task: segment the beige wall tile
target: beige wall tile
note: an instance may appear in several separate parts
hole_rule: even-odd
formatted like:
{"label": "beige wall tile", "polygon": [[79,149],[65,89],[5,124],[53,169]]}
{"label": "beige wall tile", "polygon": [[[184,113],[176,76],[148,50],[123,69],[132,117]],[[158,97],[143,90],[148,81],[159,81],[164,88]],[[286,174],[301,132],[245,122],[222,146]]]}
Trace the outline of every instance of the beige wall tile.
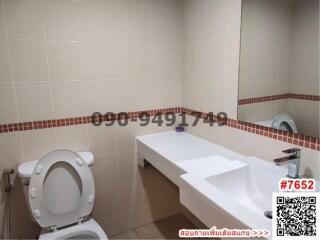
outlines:
{"label": "beige wall tile", "polygon": [[109,29],[110,39],[111,41],[120,42],[136,42],[137,40],[137,20],[134,6],[126,5],[114,4],[112,4],[108,6],[108,15]]}
{"label": "beige wall tile", "polygon": [[108,6],[105,2],[101,1],[79,1],[77,4],[77,8],[78,16],[77,14],[78,28],[78,32],[80,40],[85,40],[104,41],[109,40],[107,10]]}
{"label": "beige wall tile", "polygon": [[162,0],[150,0],[152,1],[144,0],[136,0],[136,3],[139,7],[139,5],[143,6],[156,7],[160,7],[160,1]]}
{"label": "beige wall tile", "polygon": [[117,100],[118,108],[119,111],[126,112],[133,112],[139,110],[141,110],[143,106],[142,107],[139,101],[141,93],[142,94],[139,80],[133,79],[135,80],[121,80],[117,81],[116,86],[117,87],[116,92],[118,92],[120,96]]}
{"label": "beige wall tile", "polygon": [[122,220],[123,222],[122,226],[121,224],[121,229],[122,231],[126,231],[126,229],[133,229],[146,224],[147,223],[149,223],[151,219],[155,219],[153,218],[153,214],[151,208],[148,204],[144,204],[144,205],[138,207],[130,210],[129,212],[125,212]]}
{"label": "beige wall tile", "polygon": [[179,16],[176,12],[166,9],[141,6],[137,6],[138,26],[138,38],[139,42],[158,43],[169,42],[178,44],[180,40],[180,29],[179,31],[180,23]]}
{"label": "beige wall tile", "polygon": [[51,151],[56,149],[56,137],[55,130],[53,129],[43,129],[41,130],[25,131],[21,133],[22,140],[24,153],[24,161],[27,161],[39,159],[47,153]]}
{"label": "beige wall tile", "polygon": [[133,179],[137,176],[138,172],[137,158],[136,153],[135,151],[129,151],[125,152],[122,152],[118,153],[118,167],[119,171],[118,180],[121,181],[129,180]]}
{"label": "beige wall tile", "polygon": [[141,44],[138,46],[139,52],[139,77],[145,78],[150,77],[176,78],[180,78],[181,73],[180,54],[180,45],[161,44],[157,45],[149,44]]}
{"label": "beige wall tile", "polygon": [[87,114],[90,115],[95,112],[100,112],[103,114],[110,112],[116,113],[120,111],[119,106],[119,101],[116,99],[120,96],[117,93],[117,81],[111,80],[105,81],[92,81],[84,83],[85,89],[86,102],[87,110]]}
{"label": "beige wall tile", "polygon": [[180,78],[181,72],[181,65],[180,61],[181,56],[180,52],[180,46],[178,45],[164,44],[166,45],[159,45],[155,47],[155,51],[154,70],[154,76],[166,78]]}
{"label": "beige wall tile", "polygon": [[136,45],[132,44],[113,44],[111,45],[112,57],[112,65],[114,77],[118,79],[121,78],[126,78],[124,79],[132,78],[136,78],[138,74],[137,72],[138,68],[138,58]]}
{"label": "beige wall tile", "polygon": [[16,90],[18,106],[19,116],[19,121],[49,120],[53,118],[52,101],[51,102],[50,84],[47,82],[42,83],[40,82],[30,82],[26,83],[16,83]]}
{"label": "beige wall tile", "polygon": [[[203,40],[203,39],[207,33],[206,34],[207,29],[206,20],[206,1],[204,0],[199,0],[201,1],[197,1],[191,2],[193,1],[185,2],[187,3],[183,6],[186,6],[185,10],[187,10],[187,8],[190,8],[188,12],[190,14],[189,17],[189,23],[188,23],[190,28],[189,30],[190,36],[189,36],[191,41],[194,41]],[[185,14],[185,12],[182,13]]]}
{"label": "beige wall tile", "polygon": [[117,184],[114,184],[116,185],[97,187],[96,190],[96,194],[95,192],[96,197],[95,204],[94,202],[93,216],[98,218],[104,216],[109,215],[118,211],[123,207],[120,205],[119,196],[119,188]]}
{"label": "beige wall tile", "polygon": [[5,0],[6,17],[8,29],[8,35],[13,38],[17,38],[32,39],[30,38],[43,39],[43,27],[42,12],[41,14],[42,8],[42,1],[38,0]]}
{"label": "beige wall tile", "polygon": [[1,111],[0,119],[0,123],[9,123],[16,122],[18,121],[18,117],[17,113],[18,113],[16,105],[16,100],[14,90],[14,85],[11,83],[0,83],[0,96],[5,99],[7,100],[3,101],[0,101],[0,113]]}
{"label": "beige wall tile", "polygon": [[45,24],[46,38],[52,40],[76,40],[77,38],[76,9],[76,5],[73,1],[69,0],[61,0],[55,1],[45,0],[44,5],[44,20]]}
{"label": "beige wall tile", "polygon": [[96,155],[107,154],[111,154],[116,152],[116,138],[115,140],[116,132],[116,127],[114,126],[110,127],[106,127],[103,125],[99,127],[97,127],[90,125],[89,128],[89,136],[90,150]]}
{"label": "beige wall tile", "polygon": [[12,61],[14,80],[18,82],[27,81],[48,81],[48,71],[45,50],[45,45],[43,41],[37,40],[10,40],[10,50]]}
{"label": "beige wall tile", "polygon": [[9,168],[15,168],[17,167],[19,163],[23,161],[22,149],[21,146],[20,133],[6,133],[4,134],[0,134],[0,150],[2,157],[1,163],[1,167],[2,169]]}
{"label": "beige wall tile", "polygon": [[120,229],[124,222],[123,219],[123,213],[119,212],[111,214],[99,218],[95,218],[95,219],[98,223],[104,230],[108,236],[111,236],[117,234],[121,232],[125,232],[127,229],[127,228],[124,230]]}
{"label": "beige wall tile", "polygon": [[161,83],[159,79],[141,79],[140,82],[141,90],[140,99],[140,103],[141,107],[145,110],[162,108],[163,105],[161,87]]}
{"label": "beige wall tile", "polygon": [[[208,87],[206,88],[204,97],[206,109],[207,111],[212,112],[214,111],[216,113],[226,111],[226,106],[225,97],[230,95],[228,95],[224,90],[221,89],[225,89],[226,83],[227,80],[224,80],[220,78],[210,78],[212,79],[208,79],[204,84]],[[225,99],[222,102],[221,99]],[[220,86],[221,87],[216,87],[216,86]]]}
{"label": "beige wall tile", "polygon": [[4,7],[4,1],[1,1],[0,4],[0,37],[2,37],[6,36],[5,25]]}
{"label": "beige wall tile", "polygon": [[105,155],[101,155],[95,156],[95,161],[91,169],[93,172],[96,187],[98,187],[110,185],[115,184],[117,181],[118,169],[118,159],[117,154],[107,154]]}
{"label": "beige wall tile", "polygon": [[135,150],[135,137],[138,135],[140,126],[139,127],[140,123],[138,122],[136,123],[129,123],[129,125],[125,127],[117,126],[116,128],[117,138],[117,142],[118,152],[126,151],[130,151]]}
{"label": "beige wall tile", "polygon": [[[0,82],[10,82],[12,81],[11,70],[8,48],[7,41],[5,38],[0,38]],[[1,25],[0,27],[1,29]]]}
{"label": "beige wall tile", "polygon": [[162,95],[163,107],[168,108],[170,108],[174,106],[181,106],[181,83],[180,78],[176,79],[172,79],[164,80],[164,86],[162,90]]}
{"label": "beige wall tile", "polygon": [[84,90],[85,84],[82,82],[53,82],[52,85],[53,103],[55,114],[55,118],[62,118],[78,116],[86,116],[86,101],[85,88]]}
{"label": "beige wall tile", "polygon": [[120,205],[122,210],[125,210],[137,207],[143,205],[144,201],[144,188],[142,182],[139,180],[135,180],[131,181],[127,181],[121,182],[119,183],[120,197]]}
{"label": "beige wall tile", "polygon": [[89,80],[96,79],[107,79],[111,77],[112,76],[111,59],[111,45],[106,43],[93,43],[89,42],[91,43],[81,43],[82,59],[83,59],[84,69],[84,73],[85,79]]}
{"label": "beige wall tile", "polygon": [[109,2],[120,4],[132,5],[135,6],[136,5],[136,1],[138,0],[112,0]]}
{"label": "beige wall tile", "polygon": [[51,77],[51,80],[57,81],[66,80],[79,80],[83,79],[83,78],[80,49],[80,44],[76,42],[48,42],[47,45],[48,51],[49,69]]}
{"label": "beige wall tile", "polygon": [[57,148],[62,149],[69,149],[75,151],[88,151],[89,149],[88,131],[87,130],[88,126],[84,125],[81,125],[77,126],[72,126],[56,128],[57,144]]}

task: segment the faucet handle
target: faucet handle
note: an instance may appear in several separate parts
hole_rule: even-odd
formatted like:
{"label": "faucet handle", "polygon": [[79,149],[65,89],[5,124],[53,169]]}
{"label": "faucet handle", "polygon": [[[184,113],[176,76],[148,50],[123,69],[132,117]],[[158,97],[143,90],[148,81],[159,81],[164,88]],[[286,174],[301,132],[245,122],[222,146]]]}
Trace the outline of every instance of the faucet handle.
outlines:
{"label": "faucet handle", "polygon": [[296,148],[292,148],[292,149],[283,150],[282,152],[288,154],[296,154],[302,151],[301,150],[301,149]]}

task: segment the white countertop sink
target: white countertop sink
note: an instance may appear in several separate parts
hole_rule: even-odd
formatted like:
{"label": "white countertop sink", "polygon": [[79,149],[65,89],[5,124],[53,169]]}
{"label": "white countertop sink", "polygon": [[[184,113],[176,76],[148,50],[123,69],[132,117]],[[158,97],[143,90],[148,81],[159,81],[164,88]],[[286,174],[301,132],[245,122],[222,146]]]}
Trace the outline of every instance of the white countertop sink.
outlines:
{"label": "white countertop sink", "polygon": [[[207,214],[214,208],[218,208],[226,214],[234,218],[236,222],[234,227],[245,227],[253,229],[265,229],[271,232],[272,224],[272,220],[265,217],[264,212],[272,210],[272,192],[278,192],[278,183],[280,179],[284,177],[285,168],[275,168],[273,164],[255,158],[249,158],[248,161],[231,161],[228,168],[223,169],[226,171],[212,171],[210,176],[206,175],[188,173],[181,176],[182,180],[181,187],[181,202],[194,212],[207,226],[211,226],[215,225],[216,221],[215,217]],[[221,161],[221,165],[227,165]]]}
{"label": "white countertop sink", "polygon": [[215,226],[218,228],[241,229],[255,229],[272,231],[272,220],[266,217],[264,213],[272,210],[272,192],[278,192],[278,183],[281,178],[285,178],[288,171],[287,166],[277,166],[273,163],[254,157],[248,157],[221,146],[212,143],[188,133],[178,133],[172,131],[154,134],[137,137],[137,146],[138,158],[142,163],[143,167],[145,160],[149,162],[178,186],[180,191],[180,202],[204,223],[209,228]]}

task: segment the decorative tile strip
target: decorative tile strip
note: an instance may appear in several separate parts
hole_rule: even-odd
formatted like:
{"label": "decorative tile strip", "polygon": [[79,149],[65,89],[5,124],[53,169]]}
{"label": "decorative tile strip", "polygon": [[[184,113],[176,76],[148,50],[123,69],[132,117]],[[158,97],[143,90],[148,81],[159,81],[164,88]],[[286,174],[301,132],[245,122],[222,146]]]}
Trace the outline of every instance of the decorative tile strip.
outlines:
{"label": "decorative tile strip", "polygon": [[284,99],[296,99],[314,101],[320,101],[320,96],[314,95],[308,95],[300,94],[288,93],[286,94],[277,95],[258,97],[245,99],[241,99],[238,101],[238,105],[243,105],[257,103],[272,101],[274,101]]}
{"label": "decorative tile strip", "polygon": [[[49,120],[35,121],[16,123],[4,124],[0,125],[0,133],[16,132],[21,131],[27,131],[39,129],[52,128],[68,126],[88,124],[92,123],[96,120],[107,121],[107,117],[105,115],[100,119],[96,117],[88,116],[70,118],[58,119]],[[154,116],[158,114],[175,113],[181,113],[181,107],[176,107],[174,108],[158,109],[142,111],[132,112],[126,113],[126,115],[129,119],[133,119],[138,118],[141,113],[146,113],[150,116]],[[114,114],[116,120],[119,119],[123,119],[124,115],[117,113],[119,114]]]}
{"label": "decorative tile strip", "polygon": [[[221,126],[225,125],[232,128],[235,128],[281,141],[307,148],[320,151],[320,139],[312,137],[305,136],[298,134],[289,133],[284,131],[270,128],[258,125],[251,123],[240,121],[232,119],[226,119],[220,116],[213,116],[213,121],[217,123]],[[37,129],[54,128],[67,126],[89,124],[93,123],[95,119],[91,116],[86,116],[82,117],[77,117],[71,118],[36,121],[17,123],[4,124],[0,125],[0,133],[4,133],[13,132],[37,130]],[[174,107],[176,108],[171,108],[150,110],[133,112],[129,112],[126,116],[130,119],[134,119],[139,118],[140,113],[148,113],[151,117],[159,114],[174,113],[185,113],[191,116],[195,116],[195,113],[199,114],[203,120],[208,116],[208,113],[193,110],[181,107]],[[116,119],[123,119],[123,115],[115,114]],[[106,116],[103,116],[101,120],[103,121],[107,121]]]}
{"label": "decorative tile strip", "polygon": [[[284,131],[276,129],[266,127],[242,121],[227,118],[227,126],[232,128],[236,128],[244,131],[260,135],[277,140],[285,142],[303,147],[311,149],[320,151],[320,139],[318,138],[311,137],[298,134],[291,133]],[[187,114],[191,115],[192,112],[196,112],[194,110],[183,108],[180,109]],[[220,121],[224,121],[224,119],[217,118],[218,123]],[[206,113],[202,113],[202,115],[206,115]]]}
{"label": "decorative tile strip", "polygon": [[320,101],[320,96],[314,95],[310,95],[298,94],[290,93],[289,96],[289,98],[294,99],[306,100],[313,101]]}

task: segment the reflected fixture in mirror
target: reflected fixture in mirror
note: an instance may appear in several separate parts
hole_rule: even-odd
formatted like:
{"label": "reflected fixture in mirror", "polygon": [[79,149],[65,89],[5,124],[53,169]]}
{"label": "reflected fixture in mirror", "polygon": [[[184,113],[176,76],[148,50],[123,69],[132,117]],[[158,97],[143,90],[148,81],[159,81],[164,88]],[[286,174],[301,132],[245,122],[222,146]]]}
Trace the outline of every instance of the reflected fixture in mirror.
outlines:
{"label": "reflected fixture in mirror", "polygon": [[238,119],[244,121],[303,135],[320,138],[319,109],[320,105],[319,80],[319,0],[243,0],[242,13],[241,47],[240,60],[239,87]]}

